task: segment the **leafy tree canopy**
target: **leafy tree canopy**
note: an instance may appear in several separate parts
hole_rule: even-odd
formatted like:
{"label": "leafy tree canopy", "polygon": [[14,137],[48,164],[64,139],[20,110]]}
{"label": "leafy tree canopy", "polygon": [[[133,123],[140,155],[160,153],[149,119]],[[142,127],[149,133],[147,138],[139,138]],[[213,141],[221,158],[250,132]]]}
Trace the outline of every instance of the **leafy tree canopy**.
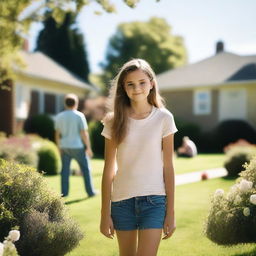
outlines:
{"label": "leafy tree canopy", "polygon": [[65,14],[65,18],[61,25],[57,24],[53,17],[48,17],[44,22],[44,28],[40,32],[37,41],[37,45],[36,50],[42,52],[56,61],[60,64],[65,67],[74,74],[78,76],[82,79],[88,82],[89,66],[87,58],[87,54],[83,35],[79,31],[75,23],[76,16],[70,12]]}
{"label": "leafy tree canopy", "polygon": [[172,34],[171,27],[163,18],[152,17],[148,22],[139,22],[123,23],[118,26],[117,30],[110,40],[106,55],[106,60],[101,64],[105,72],[104,71],[103,79],[106,83],[116,75],[118,70],[124,63],[132,58],[142,58],[148,61],[151,65],[154,71],[158,74],[167,70],[184,65],[187,61],[186,49],[184,45],[183,38],[180,36],[176,36]]}
{"label": "leafy tree canopy", "polygon": [[[12,66],[14,61],[17,61],[17,54],[23,43],[24,37],[27,33],[32,22],[37,21],[43,21],[45,11],[48,11],[58,23],[62,22],[65,16],[65,13],[71,11],[77,14],[85,6],[93,2],[98,3],[105,12],[115,12],[115,7],[111,1],[112,0],[44,0],[40,1],[30,0],[1,0],[0,3],[0,54],[1,58],[0,63],[0,80],[2,81],[12,76]],[[133,8],[140,0],[123,0],[125,4]],[[31,8],[32,4],[37,4],[35,8]]]}

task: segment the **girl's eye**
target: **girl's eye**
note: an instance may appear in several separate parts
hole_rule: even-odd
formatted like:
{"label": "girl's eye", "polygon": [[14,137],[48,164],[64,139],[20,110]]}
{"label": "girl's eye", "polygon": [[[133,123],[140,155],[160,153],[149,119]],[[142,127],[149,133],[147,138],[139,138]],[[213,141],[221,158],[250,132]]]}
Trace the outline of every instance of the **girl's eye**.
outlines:
{"label": "girl's eye", "polygon": [[142,85],[143,85],[146,83],[144,82],[139,83]]}
{"label": "girl's eye", "polygon": [[134,85],[132,84],[128,84],[129,87],[132,87]]}

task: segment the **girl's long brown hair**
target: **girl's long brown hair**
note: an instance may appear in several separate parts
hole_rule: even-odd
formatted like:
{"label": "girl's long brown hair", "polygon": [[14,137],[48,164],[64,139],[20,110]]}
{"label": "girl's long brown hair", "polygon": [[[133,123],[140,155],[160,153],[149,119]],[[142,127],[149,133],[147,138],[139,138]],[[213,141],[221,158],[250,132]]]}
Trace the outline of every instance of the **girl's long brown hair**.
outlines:
{"label": "girl's long brown hair", "polygon": [[128,109],[130,106],[130,100],[125,91],[124,86],[124,81],[126,76],[131,72],[135,71],[139,69],[143,71],[148,76],[150,80],[153,84],[153,87],[150,91],[148,98],[148,103],[158,108],[162,107],[165,105],[162,97],[160,96],[155,74],[149,64],[145,60],[141,59],[133,59],[123,65],[118,74],[114,79],[111,86],[107,106],[109,111],[106,116],[103,120],[103,122],[110,122],[111,126],[111,131],[112,137],[117,145],[121,143],[126,136],[128,119]]}

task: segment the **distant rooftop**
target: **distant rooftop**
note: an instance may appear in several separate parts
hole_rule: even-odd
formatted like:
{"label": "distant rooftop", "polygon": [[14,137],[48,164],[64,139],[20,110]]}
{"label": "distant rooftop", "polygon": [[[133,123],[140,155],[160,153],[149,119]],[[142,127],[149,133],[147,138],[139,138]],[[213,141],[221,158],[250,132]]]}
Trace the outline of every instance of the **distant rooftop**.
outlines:
{"label": "distant rooftop", "polygon": [[77,77],[65,68],[56,62],[52,59],[41,52],[30,53],[22,50],[21,54],[26,65],[25,68],[20,68],[16,69],[19,73],[25,74],[32,77],[44,79],[58,82],[70,85],[76,87],[83,88],[86,90],[98,90],[95,87],[86,83]]}
{"label": "distant rooftop", "polygon": [[193,64],[186,65],[186,66],[171,70],[158,75],[157,78],[160,90],[165,90],[177,88],[185,88],[199,86],[211,86],[225,83],[226,82],[246,80],[256,80],[256,55],[246,56],[242,56],[227,52],[220,52],[213,56]]}

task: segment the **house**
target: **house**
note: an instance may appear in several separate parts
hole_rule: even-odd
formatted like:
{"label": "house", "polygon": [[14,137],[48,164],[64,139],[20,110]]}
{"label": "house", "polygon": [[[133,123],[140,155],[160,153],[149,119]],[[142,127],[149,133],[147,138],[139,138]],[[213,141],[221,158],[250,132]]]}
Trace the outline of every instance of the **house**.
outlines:
{"label": "house", "polygon": [[159,74],[157,77],[160,91],[166,101],[167,107],[179,119],[192,123],[198,124],[203,131],[209,131],[216,126],[222,121],[232,119],[237,119],[246,121],[256,128],[256,55],[246,56],[242,56],[232,53],[224,51],[224,43],[218,42],[215,55],[196,63],[192,64]]}
{"label": "house", "polygon": [[78,78],[66,69],[41,52],[30,53],[26,51],[22,51],[21,54],[25,67],[14,67],[15,77],[14,81],[9,81],[10,90],[0,90],[0,114],[1,118],[0,127],[0,131],[3,131],[8,134],[12,134],[18,132],[22,129],[24,121],[30,116],[41,113],[46,113],[53,116],[64,109],[63,100],[66,93],[75,93],[82,101],[87,94],[92,91],[97,91],[97,89]]}

